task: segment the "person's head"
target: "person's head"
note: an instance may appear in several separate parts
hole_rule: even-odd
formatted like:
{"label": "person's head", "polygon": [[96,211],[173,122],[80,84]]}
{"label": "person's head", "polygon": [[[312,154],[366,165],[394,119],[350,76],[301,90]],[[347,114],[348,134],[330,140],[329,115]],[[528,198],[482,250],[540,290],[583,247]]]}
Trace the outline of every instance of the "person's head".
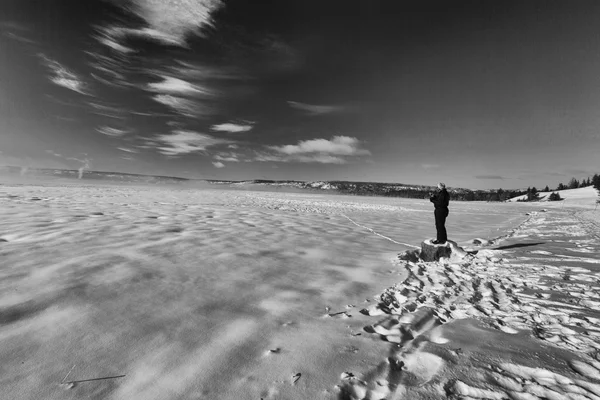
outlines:
{"label": "person's head", "polygon": [[445,184],[440,182],[437,186],[439,190],[445,189],[446,185],[445,187]]}

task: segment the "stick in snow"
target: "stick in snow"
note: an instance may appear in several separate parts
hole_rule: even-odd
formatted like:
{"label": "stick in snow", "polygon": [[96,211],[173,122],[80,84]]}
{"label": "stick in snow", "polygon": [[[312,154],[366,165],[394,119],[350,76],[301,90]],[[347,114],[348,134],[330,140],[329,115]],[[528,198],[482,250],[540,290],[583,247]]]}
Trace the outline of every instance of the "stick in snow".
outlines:
{"label": "stick in snow", "polygon": [[117,376],[112,376],[106,377],[94,378],[82,380],[80,380],[65,382],[67,384],[72,384],[84,382],[94,381],[101,380],[114,379],[124,377],[127,375],[119,375]]}
{"label": "stick in snow", "polygon": [[64,382],[70,374],[75,367],[75,365],[73,365],[73,366],[69,371],[66,376],[65,376],[61,382],[62,385]]}

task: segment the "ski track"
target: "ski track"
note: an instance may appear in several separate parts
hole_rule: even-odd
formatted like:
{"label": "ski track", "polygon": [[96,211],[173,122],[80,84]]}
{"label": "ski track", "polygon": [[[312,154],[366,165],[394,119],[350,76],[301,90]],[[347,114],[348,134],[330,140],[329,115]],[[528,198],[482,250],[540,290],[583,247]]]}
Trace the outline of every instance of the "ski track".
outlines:
{"label": "ski track", "polygon": [[[409,398],[430,398],[432,389],[440,398],[473,399],[600,399],[600,276],[597,265],[600,261],[598,241],[587,238],[597,236],[597,226],[584,220],[575,213],[546,214],[533,212],[530,218],[516,229],[511,236],[539,242],[540,237],[558,248],[588,253],[589,257],[557,256],[551,250],[527,250],[533,257],[511,257],[515,249],[495,250],[484,248],[454,264],[445,259],[438,262],[411,262],[407,252],[400,254],[396,263],[407,270],[408,276],[404,281],[391,287],[378,296],[378,302],[361,312],[382,319],[365,327],[365,331],[391,343],[389,356],[373,369],[362,374],[344,372],[338,385],[339,399],[375,400]],[[574,352],[578,358],[570,361],[572,376],[564,376],[544,368],[537,368],[506,362],[493,363],[474,372],[480,385],[469,384],[456,377],[438,384],[437,391],[426,386],[446,364],[445,360],[424,350],[426,344],[449,345],[450,340],[443,337],[443,325],[452,321],[473,318],[508,335],[525,332],[548,345]],[[577,261],[579,266],[573,266],[571,261]]]}

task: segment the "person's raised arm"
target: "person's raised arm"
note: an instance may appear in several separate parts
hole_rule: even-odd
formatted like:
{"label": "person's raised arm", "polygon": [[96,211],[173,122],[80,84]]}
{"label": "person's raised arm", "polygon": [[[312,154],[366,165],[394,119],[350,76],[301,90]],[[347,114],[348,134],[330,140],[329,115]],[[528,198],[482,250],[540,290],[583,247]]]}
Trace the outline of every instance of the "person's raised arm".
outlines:
{"label": "person's raised arm", "polygon": [[430,202],[434,203],[434,205],[437,200],[437,195],[431,192],[429,192],[429,196]]}

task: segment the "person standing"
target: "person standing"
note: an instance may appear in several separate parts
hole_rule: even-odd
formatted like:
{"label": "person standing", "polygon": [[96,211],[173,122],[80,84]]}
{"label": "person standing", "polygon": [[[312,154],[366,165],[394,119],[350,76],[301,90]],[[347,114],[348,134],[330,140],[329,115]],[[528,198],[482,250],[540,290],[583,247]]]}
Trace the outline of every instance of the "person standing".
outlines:
{"label": "person standing", "polygon": [[434,214],[437,233],[437,238],[431,243],[436,244],[445,244],[447,240],[447,234],[445,226],[445,222],[449,212],[448,205],[449,207],[449,196],[444,183],[438,183],[438,191],[434,194],[430,194],[430,200],[434,205],[435,209]]}

